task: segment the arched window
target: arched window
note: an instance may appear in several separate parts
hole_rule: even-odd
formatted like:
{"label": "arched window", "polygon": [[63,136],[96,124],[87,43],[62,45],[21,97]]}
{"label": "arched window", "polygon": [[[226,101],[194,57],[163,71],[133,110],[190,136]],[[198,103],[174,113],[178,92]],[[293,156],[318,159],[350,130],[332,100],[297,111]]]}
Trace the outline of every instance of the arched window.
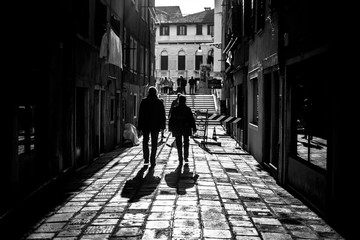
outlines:
{"label": "arched window", "polygon": [[185,70],[186,63],[185,59],[186,61],[185,52],[182,50],[180,50],[178,54],[178,70]]}
{"label": "arched window", "polygon": [[168,55],[167,50],[166,52],[165,50],[161,52],[161,61],[160,66],[161,64],[161,70],[168,70]]}
{"label": "arched window", "polygon": [[202,51],[198,51],[198,49],[195,54],[195,70],[200,70],[200,66],[203,62],[203,58]]}

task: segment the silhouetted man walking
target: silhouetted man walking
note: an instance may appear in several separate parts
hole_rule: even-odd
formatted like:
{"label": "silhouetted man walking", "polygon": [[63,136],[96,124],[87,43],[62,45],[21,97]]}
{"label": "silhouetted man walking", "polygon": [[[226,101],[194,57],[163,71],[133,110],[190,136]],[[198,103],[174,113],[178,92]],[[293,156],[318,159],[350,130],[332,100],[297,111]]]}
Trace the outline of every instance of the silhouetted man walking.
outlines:
{"label": "silhouetted man walking", "polygon": [[[138,129],[142,132],[143,136],[143,151],[144,163],[147,164],[149,163],[149,155],[150,159],[151,167],[153,167],[156,165],[155,156],[156,158],[158,135],[161,130],[165,129],[166,118],[165,114],[165,110],[163,102],[157,97],[157,91],[155,87],[151,86],[148,91],[148,96],[142,100],[140,104],[138,125]],[[149,136],[151,136],[151,154],[150,156],[149,149]]]}
{"label": "silhouetted man walking", "polygon": [[[186,104],[186,97],[182,95],[179,96],[179,101],[178,105],[173,108],[169,121],[169,129],[175,137],[176,145],[178,153],[179,163],[180,165],[183,164],[183,158],[187,164],[188,160],[189,150],[189,136],[196,132],[196,126],[192,111]],[[182,140],[184,143],[184,151],[182,151]]]}

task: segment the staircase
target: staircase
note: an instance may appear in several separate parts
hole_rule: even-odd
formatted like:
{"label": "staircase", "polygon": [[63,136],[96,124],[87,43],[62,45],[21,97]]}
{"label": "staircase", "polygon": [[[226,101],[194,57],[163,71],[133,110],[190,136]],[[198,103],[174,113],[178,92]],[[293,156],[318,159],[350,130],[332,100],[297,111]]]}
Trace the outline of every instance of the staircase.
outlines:
{"label": "staircase", "polygon": [[[186,105],[190,107],[194,113],[198,110],[203,111],[204,111],[208,110],[208,114],[212,114],[217,112],[217,109],[215,99],[213,95],[185,95],[186,97]],[[160,98],[164,99],[164,103],[166,114],[167,118],[168,117],[171,104],[174,99],[176,99],[177,95],[175,94],[173,95],[160,95]]]}

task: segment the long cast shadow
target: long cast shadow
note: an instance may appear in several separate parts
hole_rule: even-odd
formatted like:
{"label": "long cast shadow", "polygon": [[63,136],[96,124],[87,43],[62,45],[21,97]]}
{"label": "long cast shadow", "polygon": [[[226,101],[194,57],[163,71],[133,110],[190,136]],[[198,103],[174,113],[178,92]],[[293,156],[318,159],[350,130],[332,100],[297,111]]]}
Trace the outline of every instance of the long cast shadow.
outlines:
{"label": "long cast shadow", "polygon": [[[154,168],[150,167],[150,168],[145,164],[139,171],[133,179],[127,180],[122,190],[121,195],[123,197],[129,198],[129,202],[135,202],[139,201],[142,197],[152,194],[152,192],[154,192],[161,180],[159,176],[154,176]],[[149,168],[149,169],[145,176],[144,175],[145,172],[148,168]]]}
{"label": "long cast shadow", "polygon": [[185,164],[182,172],[182,168],[183,166],[180,164],[174,171],[169,173],[165,175],[165,180],[168,186],[172,188],[176,188],[177,193],[181,195],[185,195],[186,193],[186,189],[194,187],[195,184],[197,184],[197,180],[199,176],[198,174],[194,174],[190,169],[188,164]]}

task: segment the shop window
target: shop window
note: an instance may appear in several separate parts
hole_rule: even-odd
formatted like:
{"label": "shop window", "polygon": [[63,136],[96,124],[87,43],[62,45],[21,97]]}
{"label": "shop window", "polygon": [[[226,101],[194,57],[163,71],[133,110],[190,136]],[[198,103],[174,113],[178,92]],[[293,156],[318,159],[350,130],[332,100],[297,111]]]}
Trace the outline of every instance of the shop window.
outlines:
{"label": "shop window", "polygon": [[252,86],[252,107],[253,105],[252,114],[252,122],[254,125],[258,125],[259,115],[259,97],[258,84],[258,80],[259,79],[255,78],[251,80]]}
{"label": "shop window", "polygon": [[36,139],[35,116],[35,109],[36,109],[34,105],[20,105],[18,108],[18,115],[17,113],[18,119],[17,129],[18,133],[18,155],[23,155],[29,153],[35,149],[36,143]]}
{"label": "shop window", "polygon": [[[292,122],[291,135],[292,135],[291,148],[292,155],[313,165],[314,165],[326,170],[327,160],[327,148],[328,144],[327,140],[328,136],[327,136],[329,121],[328,113],[327,88],[326,78],[321,75],[322,70],[309,70],[309,73],[302,72],[301,76],[299,75],[290,76],[293,80],[292,98],[291,107]],[[302,66],[302,70],[306,67]]]}

